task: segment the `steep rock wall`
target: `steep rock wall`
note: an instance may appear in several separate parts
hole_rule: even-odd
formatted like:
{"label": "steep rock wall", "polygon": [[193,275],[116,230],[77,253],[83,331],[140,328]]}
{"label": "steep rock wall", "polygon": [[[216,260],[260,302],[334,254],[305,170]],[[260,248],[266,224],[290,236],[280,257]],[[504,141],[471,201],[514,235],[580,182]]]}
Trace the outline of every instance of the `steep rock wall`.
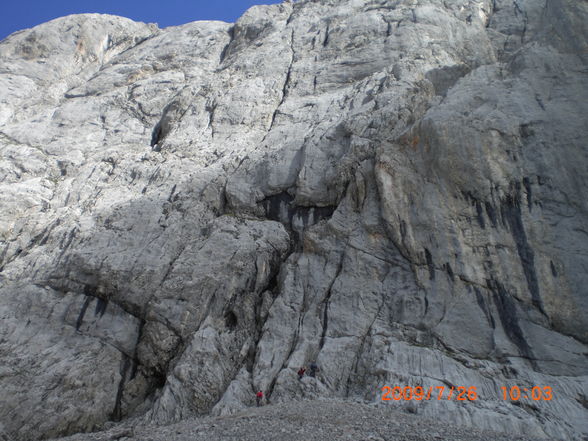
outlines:
{"label": "steep rock wall", "polygon": [[[0,230],[0,349],[1,359],[0,434],[7,439],[37,439],[102,428],[105,422],[134,416],[165,423],[201,413],[226,414],[252,403],[254,390],[263,389],[272,402],[319,396],[380,400],[382,385],[476,386],[480,398],[474,402],[441,401],[399,402],[413,412],[486,428],[563,439],[579,439],[588,432],[587,294],[588,238],[586,123],[588,96],[586,68],[588,11],[585,2],[567,1],[310,0],[251,8],[236,24],[196,22],[163,30],[117,17],[94,15],[68,16],[16,34],[0,43],[0,175],[2,179]],[[504,402],[500,386],[552,386],[552,401]],[[321,369],[318,379],[297,380],[297,368],[315,360]]]}

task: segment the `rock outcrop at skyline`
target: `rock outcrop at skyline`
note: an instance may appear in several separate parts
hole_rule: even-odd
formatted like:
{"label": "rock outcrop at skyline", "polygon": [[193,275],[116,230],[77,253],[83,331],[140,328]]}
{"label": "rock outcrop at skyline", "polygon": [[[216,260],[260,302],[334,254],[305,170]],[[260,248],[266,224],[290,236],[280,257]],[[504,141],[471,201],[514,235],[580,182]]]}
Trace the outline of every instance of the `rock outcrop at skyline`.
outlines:
{"label": "rock outcrop at skyline", "polygon": [[[163,29],[119,17],[93,14],[67,16],[15,34],[0,42],[0,440],[37,440],[103,428],[106,422],[136,417],[163,424],[202,414],[224,415],[254,403],[254,391],[262,389],[272,403],[319,397],[381,401],[381,386],[477,387],[477,401],[433,400],[392,402],[418,414],[482,428],[556,439],[582,439],[588,435],[588,150],[588,2],[570,0],[305,0],[251,8],[235,23],[199,22]],[[501,387],[552,387],[553,400],[503,400]],[[319,378],[298,380],[297,369],[314,361],[320,366]]]}

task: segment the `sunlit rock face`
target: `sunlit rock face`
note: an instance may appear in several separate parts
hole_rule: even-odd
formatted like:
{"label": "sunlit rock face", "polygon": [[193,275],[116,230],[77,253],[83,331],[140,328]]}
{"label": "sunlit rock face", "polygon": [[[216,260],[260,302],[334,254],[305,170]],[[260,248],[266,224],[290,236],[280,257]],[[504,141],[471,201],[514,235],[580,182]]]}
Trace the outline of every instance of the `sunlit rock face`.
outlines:
{"label": "sunlit rock face", "polygon": [[[477,387],[478,400],[401,401],[390,404],[448,422],[554,439],[581,439],[588,434],[588,67],[588,3],[574,0],[313,0],[250,8],[236,23],[198,22],[165,29],[103,14],[68,16],[12,35],[0,43],[0,440],[36,440],[103,428],[105,423],[137,416],[161,424],[208,412],[221,416],[253,404],[256,390],[263,389],[271,403],[318,397],[358,398],[380,403],[382,386]],[[552,387],[553,400],[503,400],[502,386]],[[298,367],[315,362],[321,368],[316,379],[297,377]]]}

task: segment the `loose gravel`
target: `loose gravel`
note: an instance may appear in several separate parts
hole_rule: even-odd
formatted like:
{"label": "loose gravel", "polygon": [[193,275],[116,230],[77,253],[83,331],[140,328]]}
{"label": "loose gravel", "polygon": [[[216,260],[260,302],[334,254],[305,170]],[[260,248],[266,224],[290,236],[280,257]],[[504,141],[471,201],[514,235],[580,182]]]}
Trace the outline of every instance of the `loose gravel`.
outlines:
{"label": "loose gravel", "polygon": [[231,416],[215,417],[208,416],[191,419],[167,426],[140,426],[127,422],[106,431],[88,434],[80,434],[61,439],[60,441],[129,441],[133,440],[148,441],[341,441],[431,441],[443,440],[464,441],[530,441],[534,439],[521,436],[486,431],[451,425],[389,407],[376,407],[372,405],[346,401],[324,400],[285,403],[255,408],[249,408]]}

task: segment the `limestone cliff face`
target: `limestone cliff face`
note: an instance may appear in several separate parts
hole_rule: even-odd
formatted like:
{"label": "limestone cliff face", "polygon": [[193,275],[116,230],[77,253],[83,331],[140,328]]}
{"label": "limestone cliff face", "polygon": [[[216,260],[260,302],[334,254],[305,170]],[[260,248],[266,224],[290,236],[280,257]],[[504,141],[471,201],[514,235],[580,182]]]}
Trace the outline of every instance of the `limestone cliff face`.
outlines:
{"label": "limestone cliff face", "polygon": [[[166,29],[105,15],[68,16],[12,35],[0,43],[0,439],[34,440],[102,428],[105,422],[137,416],[156,422],[170,422],[201,413],[226,414],[252,403],[254,390],[263,389],[272,402],[324,396],[380,401],[382,385],[476,386],[480,397],[474,402],[440,401],[394,402],[421,414],[480,427],[559,439],[580,439],[588,434],[588,3],[574,0],[305,0],[249,9],[236,23],[197,22]],[[501,386],[552,386],[552,401],[503,401]],[[321,368],[319,378],[298,381],[296,370],[314,360]]]}

